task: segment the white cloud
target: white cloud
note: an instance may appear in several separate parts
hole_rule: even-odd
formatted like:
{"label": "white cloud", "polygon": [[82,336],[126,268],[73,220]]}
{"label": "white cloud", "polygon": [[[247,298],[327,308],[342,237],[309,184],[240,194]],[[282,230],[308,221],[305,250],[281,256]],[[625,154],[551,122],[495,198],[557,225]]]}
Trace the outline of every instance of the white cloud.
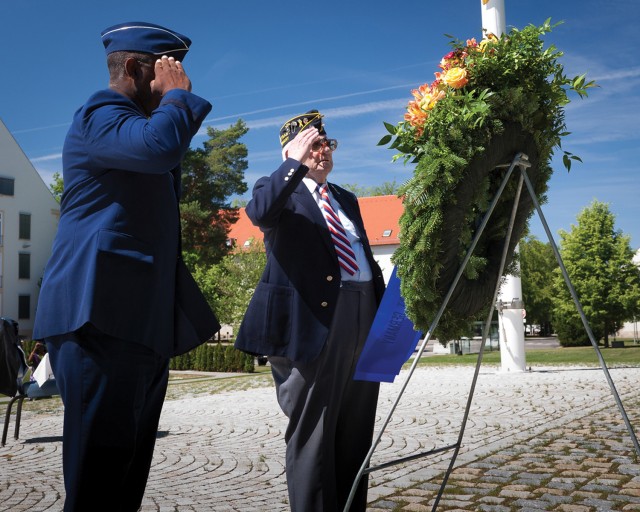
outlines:
{"label": "white cloud", "polygon": [[32,163],[36,162],[40,162],[56,160],[61,160],[62,158],[62,153],[53,153],[55,154],[45,155],[40,157],[32,158],[30,159]]}

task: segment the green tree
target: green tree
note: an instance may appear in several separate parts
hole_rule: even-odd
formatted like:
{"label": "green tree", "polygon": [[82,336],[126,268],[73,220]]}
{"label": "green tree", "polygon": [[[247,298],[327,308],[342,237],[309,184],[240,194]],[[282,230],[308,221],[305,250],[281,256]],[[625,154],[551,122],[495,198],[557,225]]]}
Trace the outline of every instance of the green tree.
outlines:
{"label": "green tree", "polygon": [[[605,348],[609,346],[608,337],[619,329],[624,321],[632,317],[640,303],[640,271],[633,262],[634,253],[630,245],[630,237],[615,229],[615,216],[611,213],[607,204],[594,200],[590,206],[582,210],[577,219],[577,225],[572,225],[570,232],[561,231],[561,256],[596,340],[603,338]],[[588,343],[587,336],[582,327],[579,315],[559,269],[556,269],[554,283],[555,292],[554,299],[555,314],[554,323],[561,344],[575,344]]]}
{"label": "green tree", "polygon": [[52,177],[53,181],[49,186],[49,188],[57,202],[60,203],[61,199],[64,189],[64,184],[62,176],[59,172],[55,171]]}
{"label": "green tree", "polygon": [[528,236],[519,243],[520,268],[523,298],[527,314],[526,319],[528,324],[540,324],[540,335],[547,336],[552,333],[551,320],[553,312],[553,298],[554,294],[553,283],[554,271],[558,265],[550,243],[544,243],[533,236]]}
{"label": "green tree", "polygon": [[266,264],[266,256],[263,241],[252,240],[251,244],[247,250],[241,249],[227,255],[217,264],[209,266],[197,264],[194,271],[194,277],[221,323],[231,325],[236,333]]}
{"label": "green tree", "polygon": [[248,166],[247,158],[248,152],[245,144],[238,141],[249,130],[240,118],[235,124],[226,129],[221,130],[209,127],[207,131],[209,137],[202,148],[188,150],[182,163],[182,186],[181,215],[183,250],[186,254],[185,260],[194,268],[195,264],[211,265],[221,260],[230,250],[227,240],[230,227],[238,218],[238,209],[231,206],[228,200],[230,196],[247,192],[247,186],[244,180],[244,172]]}
{"label": "green tree", "polygon": [[394,179],[392,182],[385,182],[381,185],[366,187],[362,187],[356,184],[341,184],[342,187],[350,191],[358,197],[370,197],[388,195],[397,195],[399,187]]}

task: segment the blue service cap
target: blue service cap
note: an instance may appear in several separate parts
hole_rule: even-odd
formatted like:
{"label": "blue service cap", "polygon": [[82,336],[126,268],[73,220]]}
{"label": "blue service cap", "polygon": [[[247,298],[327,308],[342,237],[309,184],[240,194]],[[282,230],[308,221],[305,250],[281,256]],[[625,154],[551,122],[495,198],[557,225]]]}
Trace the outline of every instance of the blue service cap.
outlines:
{"label": "blue service cap", "polygon": [[191,40],[185,36],[167,28],[147,22],[128,22],[112,26],[104,30],[101,35],[107,56],[115,51],[126,51],[146,53],[160,56],[164,55],[172,56],[177,60],[182,61],[186,55],[191,44]]}

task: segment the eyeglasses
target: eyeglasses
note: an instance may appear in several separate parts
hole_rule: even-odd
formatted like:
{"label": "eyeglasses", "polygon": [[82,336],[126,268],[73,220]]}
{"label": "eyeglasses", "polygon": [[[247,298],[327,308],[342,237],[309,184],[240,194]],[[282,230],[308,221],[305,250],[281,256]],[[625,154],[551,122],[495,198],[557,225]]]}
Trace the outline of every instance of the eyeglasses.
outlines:
{"label": "eyeglasses", "polygon": [[311,147],[312,151],[319,151],[323,150],[325,146],[328,146],[331,151],[335,151],[338,145],[338,141],[335,139],[330,139],[322,138],[324,139],[319,139],[314,142]]}

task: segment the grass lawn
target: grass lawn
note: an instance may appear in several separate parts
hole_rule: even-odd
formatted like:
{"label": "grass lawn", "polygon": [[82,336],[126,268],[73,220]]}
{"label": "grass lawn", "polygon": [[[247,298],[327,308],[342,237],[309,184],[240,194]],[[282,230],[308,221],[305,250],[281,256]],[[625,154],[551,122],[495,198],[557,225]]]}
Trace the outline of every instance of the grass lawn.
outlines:
{"label": "grass lawn", "polygon": [[[587,347],[564,347],[548,349],[533,349],[525,351],[526,366],[551,366],[555,365],[562,366],[572,365],[589,366],[600,366],[596,351],[591,345]],[[631,341],[627,341],[624,348],[599,348],[607,366],[640,366],[640,344],[636,345]],[[475,365],[478,357],[477,353],[458,355],[436,355],[422,356],[418,366],[469,365]],[[482,362],[483,365],[500,365],[500,351],[495,349],[492,351],[484,350]],[[406,363],[405,367],[411,366],[413,358]]]}

